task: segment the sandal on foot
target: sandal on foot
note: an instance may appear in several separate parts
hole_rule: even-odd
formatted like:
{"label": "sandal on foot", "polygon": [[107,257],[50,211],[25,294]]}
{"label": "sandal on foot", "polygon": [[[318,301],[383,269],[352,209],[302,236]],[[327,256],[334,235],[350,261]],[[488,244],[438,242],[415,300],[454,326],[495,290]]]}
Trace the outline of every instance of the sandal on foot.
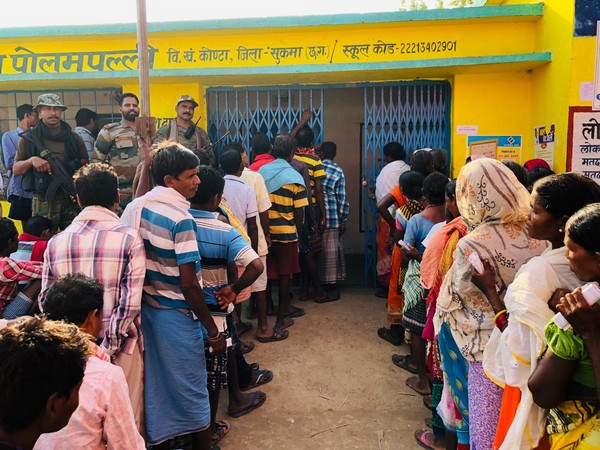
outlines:
{"label": "sandal on foot", "polygon": [[394,354],[392,357],[392,362],[397,366],[409,372],[414,374],[418,374],[418,370],[417,369],[410,366],[410,361],[411,363],[412,359],[411,355],[404,355]]}
{"label": "sandal on foot", "polygon": [[418,445],[426,449],[435,450],[433,446],[433,440],[435,436],[432,431],[428,430],[417,430],[414,434],[415,439]]}
{"label": "sandal on foot", "polygon": [[279,329],[279,330],[274,328],[272,332],[272,335],[268,337],[264,337],[256,336],[257,341],[261,343],[265,343],[276,342],[284,340],[289,336],[289,332],[287,330],[283,329]]}
{"label": "sandal on foot", "polygon": [[244,342],[240,341],[241,349],[242,354],[246,354],[251,352],[255,347],[255,344],[252,342]]}
{"label": "sandal on foot", "polygon": [[215,423],[215,432],[211,436],[211,446],[215,445],[225,437],[228,433],[230,429],[230,426],[228,422],[224,420],[216,420]]}
{"label": "sandal on foot", "polygon": [[401,346],[402,344],[402,338],[398,336],[394,338],[391,331],[387,328],[386,327],[382,327],[378,329],[377,333],[380,338],[396,346]]}
{"label": "sandal on foot", "polygon": [[405,382],[406,386],[410,388],[416,392],[417,393],[424,396],[429,395],[431,394],[431,390],[428,385],[427,390],[423,390],[417,387],[419,379],[418,376],[413,376],[408,378],[407,378]]}
{"label": "sandal on foot", "polygon": [[430,417],[428,417],[424,419],[425,426],[426,426],[431,429],[432,429],[432,418]]}
{"label": "sandal on foot", "polygon": [[300,317],[305,315],[305,310],[301,308],[294,307],[290,307],[291,309],[290,313],[284,314],[284,317],[289,318],[295,318]]}
{"label": "sandal on foot", "polygon": [[228,415],[234,418],[238,418],[244,415],[249,413],[254,410],[263,405],[266,400],[266,394],[259,392],[253,392],[251,395],[251,400],[247,406],[240,410],[236,412],[229,412],[228,410]]}
{"label": "sandal on foot", "polygon": [[241,391],[246,391],[268,383],[273,380],[273,372],[269,370],[258,370],[254,373],[257,373],[257,375],[254,382],[252,382],[247,386],[243,388],[239,387]]}

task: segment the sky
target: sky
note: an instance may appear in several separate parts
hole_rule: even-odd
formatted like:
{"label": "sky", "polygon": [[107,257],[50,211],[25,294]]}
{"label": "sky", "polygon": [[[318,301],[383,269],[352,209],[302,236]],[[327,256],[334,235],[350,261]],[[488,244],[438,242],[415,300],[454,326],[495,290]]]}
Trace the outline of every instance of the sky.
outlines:
{"label": "sky", "polygon": [[[200,0],[146,0],[147,18],[148,22],[264,17],[315,15],[398,11],[401,5],[401,0],[303,0],[299,2],[288,0],[224,0],[219,2]],[[2,27],[25,27],[55,25],[76,25],[126,23],[136,23],[136,0],[102,0],[95,2],[76,0],[26,0],[26,12],[19,7],[3,8],[2,17]],[[424,0],[433,6],[434,0]]]}

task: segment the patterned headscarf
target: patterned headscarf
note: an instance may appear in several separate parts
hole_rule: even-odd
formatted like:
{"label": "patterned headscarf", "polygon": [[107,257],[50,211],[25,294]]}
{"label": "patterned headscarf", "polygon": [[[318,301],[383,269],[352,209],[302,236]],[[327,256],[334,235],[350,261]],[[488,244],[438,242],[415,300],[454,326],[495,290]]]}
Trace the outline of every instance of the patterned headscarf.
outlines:
{"label": "patterned headscarf", "polygon": [[481,158],[462,167],[457,180],[456,193],[456,198],[459,211],[470,231],[482,223],[493,224],[491,223],[512,224],[526,221],[529,208],[529,193],[518,181],[514,174],[503,164],[497,160],[486,158]]}
{"label": "patterned headscarf", "polygon": [[493,328],[493,310],[485,296],[471,281],[471,265],[468,260],[470,253],[477,252],[481,259],[487,259],[495,270],[500,297],[504,297],[507,288],[522,265],[532,257],[540,254],[547,246],[547,242],[530,239],[525,228],[529,206],[529,194],[508,168],[497,160],[482,158],[469,163],[461,169],[457,180],[456,197],[459,210],[469,230],[468,234],[458,242],[452,266],[445,276],[437,301],[434,323],[437,333],[442,322],[446,322],[463,356],[469,361],[482,361],[483,352]]}

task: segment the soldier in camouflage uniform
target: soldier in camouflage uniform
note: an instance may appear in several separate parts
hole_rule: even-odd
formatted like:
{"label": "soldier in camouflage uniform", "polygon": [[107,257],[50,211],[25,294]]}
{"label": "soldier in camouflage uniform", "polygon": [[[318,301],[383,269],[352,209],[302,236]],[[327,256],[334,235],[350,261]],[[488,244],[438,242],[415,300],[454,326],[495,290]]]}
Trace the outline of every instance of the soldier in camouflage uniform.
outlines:
{"label": "soldier in camouflage uniform", "polygon": [[61,229],[66,228],[80,211],[75,199],[75,193],[72,177],[76,170],[88,163],[88,155],[83,141],[80,136],[72,131],[70,126],[61,119],[63,111],[67,109],[56,94],[47,93],[39,96],[36,108],[40,119],[37,125],[22,134],[18,144],[13,166],[13,175],[23,175],[22,182],[23,189],[33,193],[32,204],[32,215],[41,215],[50,219]]}
{"label": "soldier in camouflage uniform", "polygon": [[205,130],[195,125],[192,120],[194,115],[194,109],[199,105],[190,95],[182,95],[179,99],[175,109],[177,116],[173,119],[162,126],[158,131],[154,139],[154,143],[158,143],[170,139],[174,140],[197,154],[202,153],[207,153],[210,158],[211,166],[215,166],[215,158],[214,149],[210,147],[211,143]]}
{"label": "soldier in camouflage uniform", "polygon": [[139,99],[134,93],[124,93],[119,98],[119,107],[122,117],[122,122],[105,125],[98,135],[95,144],[93,160],[106,163],[113,167],[118,177],[121,209],[125,207],[132,199],[132,184],[140,159],[138,151],[138,138],[135,131],[135,120],[139,115]]}

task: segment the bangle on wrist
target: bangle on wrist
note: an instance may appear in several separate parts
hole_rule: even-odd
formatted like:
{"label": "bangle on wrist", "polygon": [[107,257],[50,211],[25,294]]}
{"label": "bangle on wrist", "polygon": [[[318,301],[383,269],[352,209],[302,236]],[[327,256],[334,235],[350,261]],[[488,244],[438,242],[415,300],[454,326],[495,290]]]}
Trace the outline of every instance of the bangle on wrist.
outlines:
{"label": "bangle on wrist", "polygon": [[495,315],[494,320],[494,322],[496,326],[501,332],[505,330],[508,325],[508,314],[506,308]]}
{"label": "bangle on wrist", "polygon": [[503,309],[501,310],[495,315],[493,320],[494,320],[495,323],[498,318],[498,317],[505,313],[507,313],[507,309]]}

